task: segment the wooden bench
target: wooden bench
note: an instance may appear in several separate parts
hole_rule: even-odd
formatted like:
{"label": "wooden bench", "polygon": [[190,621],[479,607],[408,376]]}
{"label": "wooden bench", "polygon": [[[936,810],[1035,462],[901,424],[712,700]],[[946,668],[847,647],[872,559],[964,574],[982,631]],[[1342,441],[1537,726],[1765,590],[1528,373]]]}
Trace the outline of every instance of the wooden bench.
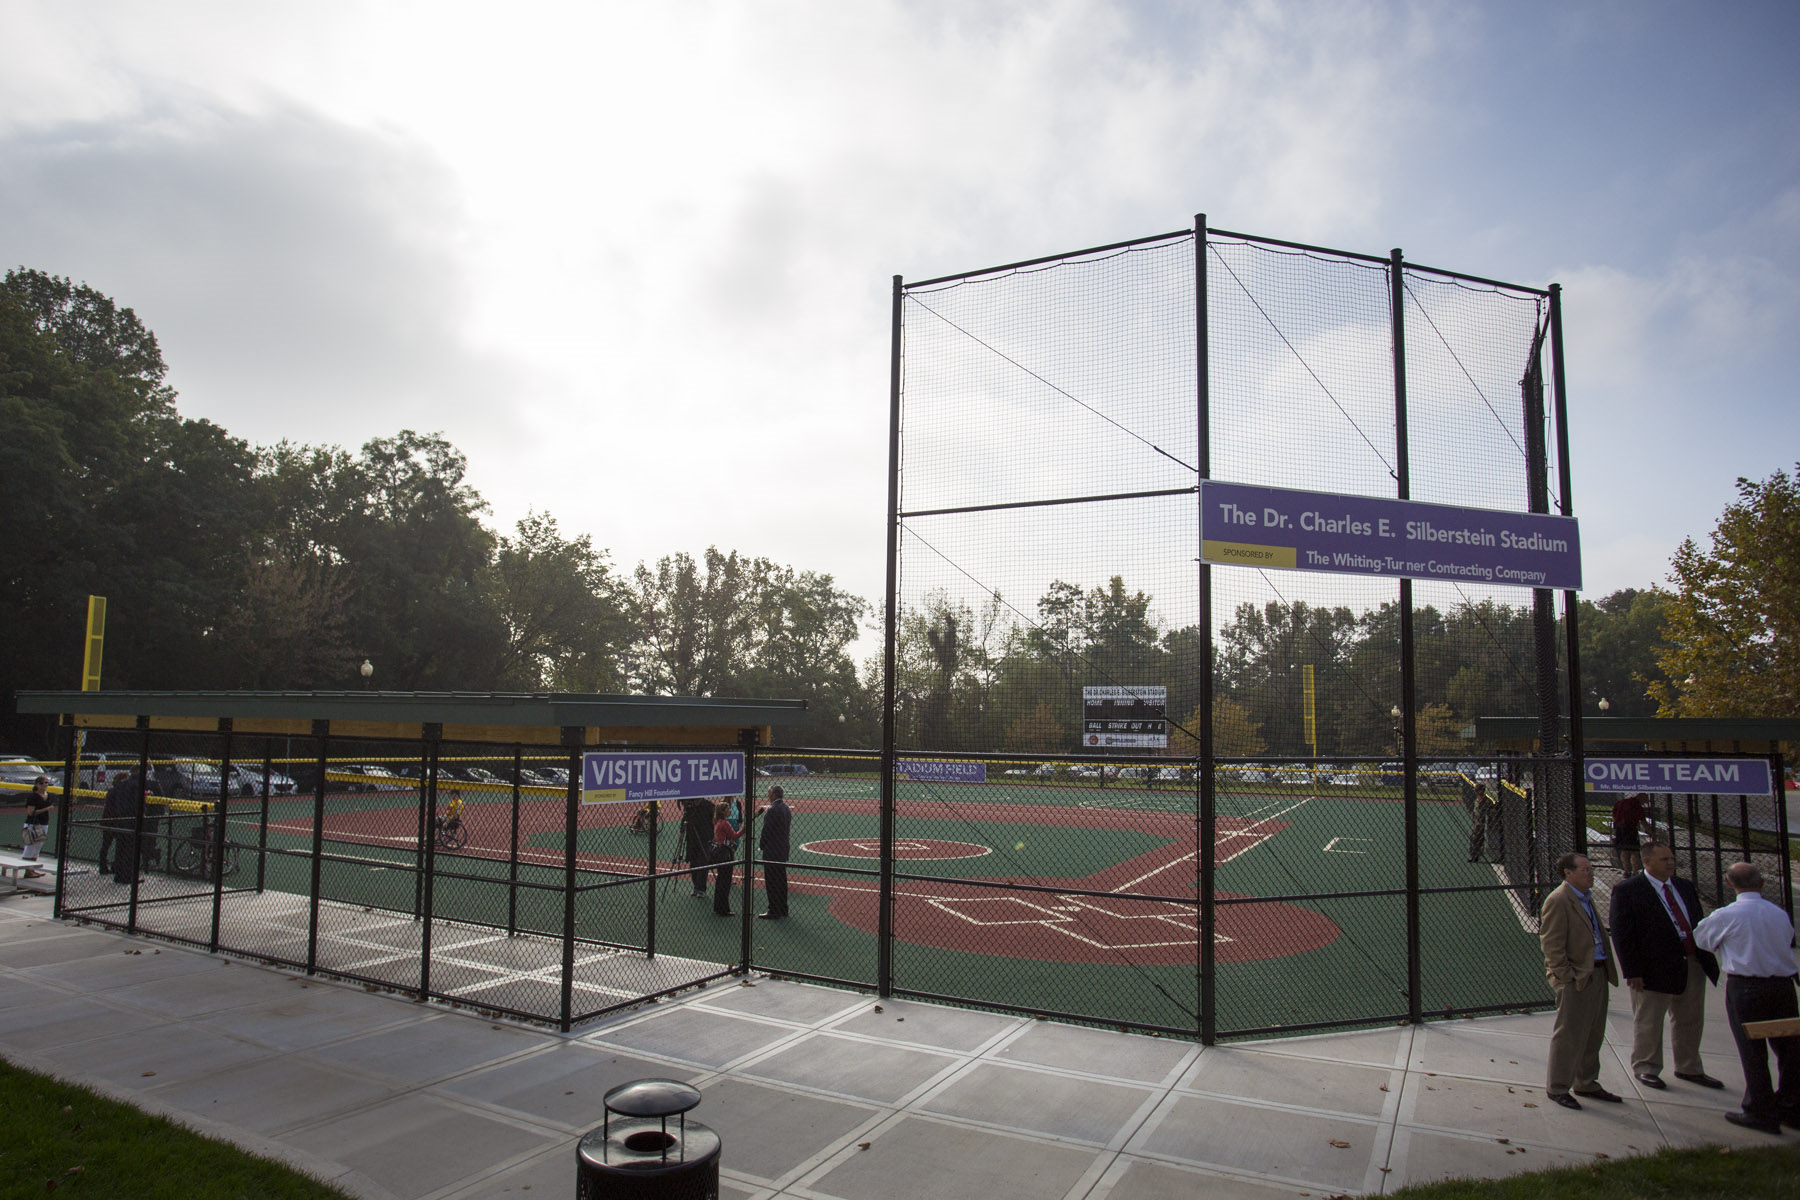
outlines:
{"label": "wooden bench", "polygon": [[[48,858],[27,861],[21,854],[0,851],[0,879],[11,883],[18,889],[42,892],[54,891],[56,877],[59,872],[73,875],[91,873],[95,869],[89,864],[74,864],[64,872],[56,860]],[[25,878],[25,872],[34,869],[43,873],[39,878]]]}

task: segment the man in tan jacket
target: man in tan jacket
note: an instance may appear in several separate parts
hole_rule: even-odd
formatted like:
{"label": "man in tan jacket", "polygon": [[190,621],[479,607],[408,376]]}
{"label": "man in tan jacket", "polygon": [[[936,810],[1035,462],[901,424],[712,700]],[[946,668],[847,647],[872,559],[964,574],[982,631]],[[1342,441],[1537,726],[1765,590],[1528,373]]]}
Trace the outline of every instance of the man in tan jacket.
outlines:
{"label": "man in tan jacket", "polygon": [[1556,1016],[1552,1032],[1546,1087],[1548,1098],[1565,1108],[1580,1109],[1576,1096],[1616,1103],[1622,1098],[1599,1085],[1598,1076],[1610,987],[1619,981],[1606,929],[1591,898],[1595,870],[1586,856],[1569,852],[1556,861],[1564,882],[1546,897],[1540,917],[1540,939],[1546,966],[1546,976],[1556,996]]}

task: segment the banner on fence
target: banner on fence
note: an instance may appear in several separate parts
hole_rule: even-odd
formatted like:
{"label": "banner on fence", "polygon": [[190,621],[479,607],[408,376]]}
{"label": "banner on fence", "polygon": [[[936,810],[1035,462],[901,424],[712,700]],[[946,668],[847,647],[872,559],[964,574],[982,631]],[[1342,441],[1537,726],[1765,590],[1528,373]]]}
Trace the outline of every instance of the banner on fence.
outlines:
{"label": "banner on fence", "polygon": [[895,759],[895,778],[919,782],[952,783],[986,783],[986,762],[980,762],[928,759]]}
{"label": "banner on fence", "polygon": [[1773,794],[1772,774],[1768,760],[1751,758],[1597,757],[1588,757],[1583,764],[1589,790],[1596,792],[1768,796]]}
{"label": "banner on fence", "polygon": [[738,751],[676,751],[672,752],[592,753],[584,754],[581,797],[584,804],[673,800],[742,796],[745,784],[745,755]]}
{"label": "banner on fence", "polygon": [[1201,484],[1202,559],[1207,563],[1576,590],[1582,587],[1579,536],[1576,518],[1455,507],[1400,500],[1330,494],[1209,481]]}

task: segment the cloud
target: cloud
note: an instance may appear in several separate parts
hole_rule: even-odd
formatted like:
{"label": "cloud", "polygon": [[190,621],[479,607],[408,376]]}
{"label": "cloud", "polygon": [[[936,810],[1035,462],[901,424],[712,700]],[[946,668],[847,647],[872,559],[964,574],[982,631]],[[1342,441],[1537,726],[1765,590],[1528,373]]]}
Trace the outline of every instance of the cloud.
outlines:
{"label": "cloud", "polygon": [[265,114],[172,104],[125,120],[12,130],[0,138],[0,254],[23,264],[86,281],[136,309],[158,335],[187,416],[206,416],[253,440],[359,441],[407,425],[438,426],[519,386],[518,368],[469,346],[462,330],[468,283],[456,257],[464,226],[453,178],[441,163],[405,138],[358,131],[308,112],[284,109]]}

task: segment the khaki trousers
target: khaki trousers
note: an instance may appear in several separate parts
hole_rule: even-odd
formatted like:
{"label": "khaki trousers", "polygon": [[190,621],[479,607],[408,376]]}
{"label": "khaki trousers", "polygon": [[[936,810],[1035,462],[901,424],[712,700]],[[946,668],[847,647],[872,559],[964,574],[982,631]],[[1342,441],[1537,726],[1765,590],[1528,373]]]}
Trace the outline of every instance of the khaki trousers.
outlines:
{"label": "khaki trousers", "polygon": [[1548,1061],[1546,1091],[1554,1094],[1597,1089],[1609,991],[1609,985],[1603,969],[1591,976],[1585,989],[1577,990],[1573,982],[1554,984],[1557,1005]]}
{"label": "khaki trousers", "polygon": [[1687,984],[1683,992],[1674,995],[1642,989],[1632,993],[1633,1015],[1632,1071],[1636,1074],[1660,1074],[1664,1062],[1662,1049],[1664,1021],[1669,1017],[1675,1069],[1680,1074],[1703,1074],[1700,1048],[1704,1018],[1705,990],[1709,983],[1696,957],[1687,956]]}

